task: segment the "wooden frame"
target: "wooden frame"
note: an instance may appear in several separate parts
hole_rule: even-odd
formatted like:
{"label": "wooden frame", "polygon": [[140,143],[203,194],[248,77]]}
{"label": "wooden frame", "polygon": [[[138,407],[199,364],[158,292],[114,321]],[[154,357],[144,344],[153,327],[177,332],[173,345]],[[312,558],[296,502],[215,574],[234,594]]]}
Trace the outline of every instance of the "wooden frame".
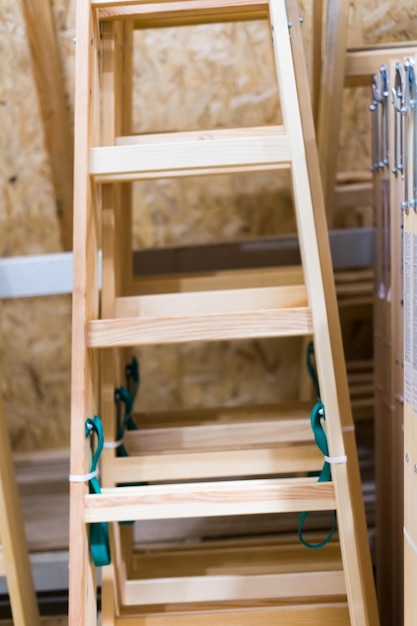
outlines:
{"label": "wooden frame", "polygon": [[[139,455],[119,460],[110,449],[103,458],[102,494],[88,494],[84,484],[75,482],[71,485],[70,622],[82,626],[96,623],[94,569],[89,558],[87,524],[94,522],[257,514],[311,510],[338,510],[342,566],[351,624],[358,626],[377,626],[378,621],[343,353],[313,126],[296,2],[288,2],[288,14],[283,0],[264,3],[190,0],[185,4],[160,3],[145,5],[128,0],[77,2],[75,230],[74,259],[71,473],[82,477],[89,470],[89,451],[83,433],[85,418],[101,411],[107,440],[114,439],[111,386],[121,383],[122,348],[136,344],[262,336],[313,335],[322,398],[328,414],[327,431],[330,453],[336,462],[332,466],[332,482],[319,482],[300,471],[321,465],[310,444],[295,444],[282,437],[247,451],[245,468],[243,450],[228,450],[233,469],[228,468],[223,450],[197,451],[204,462],[197,466],[193,452],[177,451],[186,465],[175,467],[174,476],[186,482],[165,481],[174,459],[168,454],[147,455],[147,478],[163,482],[142,486],[116,487],[116,482],[144,474]],[[124,212],[126,190],[119,183],[144,176],[204,173],[290,166],[300,248],[305,283],[279,285],[194,293],[128,296],[122,275],[129,238],[129,221]],[[136,26],[136,16],[146,11],[146,26],[156,18],[158,24],[220,21],[263,14],[269,9],[285,132],[281,128],[240,130],[214,136],[212,143],[182,135],[180,157],[156,137],[131,145],[117,145],[119,136],[128,134],[123,95],[129,98],[131,72],[124,52],[129,49],[129,32],[122,32],[126,25]],[[132,570],[130,533],[112,524],[113,564],[103,572],[103,625],[123,623],[123,585]],[[100,317],[95,273],[98,241],[103,243],[103,290]],[[232,602],[233,594],[220,589],[215,576],[205,596],[195,596],[202,602],[218,597],[220,611],[222,602]],[[304,591],[315,600],[308,605],[312,624],[317,617],[317,588]],[[169,604],[174,585],[154,582]],[[104,125],[101,134],[95,105],[101,97]],[[293,598],[287,595],[287,615],[296,616]],[[336,618],[347,623],[343,598]],[[219,465],[215,475],[228,480],[211,480],[214,457]],[[270,596],[274,591],[261,591],[262,584],[255,593]],[[258,471],[267,472],[266,478],[253,478]],[[275,457],[275,443],[282,451],[280,458]],[[151,161],[141,159],[145,147]],[[287,20],[293,23],[290,42]],[[334,586],[333,593],[339,595],[343,587]],[[103,43],[98,54],[99,31]],[[302,459],[295,470],[294,457]],[[109,153],[117,159],[112,164],[108,159]],[[218,156],[217,144],[225,150]],[[325,591],[322,603],[328,607]],[[102,358],[99,370],[98,347]],[[185,153],[190,147],[193,159]],[[300,615],[306,615],[301,602]],[[103,71],[97,69],[99,58]]]}

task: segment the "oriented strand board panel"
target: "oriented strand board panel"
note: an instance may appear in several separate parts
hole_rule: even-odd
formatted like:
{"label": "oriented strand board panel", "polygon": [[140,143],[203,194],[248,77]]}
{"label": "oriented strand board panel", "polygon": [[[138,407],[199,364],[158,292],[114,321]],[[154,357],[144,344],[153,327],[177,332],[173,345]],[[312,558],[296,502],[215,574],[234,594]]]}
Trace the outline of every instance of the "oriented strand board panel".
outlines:
{"label": "oriented strand board panel", "polygon": [[[269,43],[264,23],[256,22],[149,31],[137,34],[140,53],[135,60],[135,88],[134,131],[197,129],[233,125],[277,123],[279,116]],[[1,257],[59,251],[61,243],[55,203],[21,5],[11,0],[0,0],[0,203],[0,251]],[[292,231],[293,223],[285,174],[260,173],[252,178],[243,174],[217,177],[215,182],[204,177],[181,181],[165,180],[139,183],[135,188],[134,245],[140,247],[215,241]],[[14,448],[27,449],[68,445],[70,370],[70,297],[56,297],[26,301],[9,301],[2,304],[0,322],[5,340],[2,391]],[[258,341],[149,348],[140,351],[143,379],[140,400],[143,409],[269,401],[293,397],[298,386],[299,341]],[[417,38],[416,8],[413,0],[352,0],[349,45]],[[346,170],[369,167],[369,93],[347,92],[341,136],[340,167]],[[72,109],[74,76],[74,0],[51,0],[60,44],[67,100]],[[311,0],[303,0],[301,12],[304,18],[303,30],[307,47],[311,45]],[[340,225],[357,225],[363,218],[363,211],[347,210],[341,216]],[[290,365],[284,371],[280,363],[289,361]]]}

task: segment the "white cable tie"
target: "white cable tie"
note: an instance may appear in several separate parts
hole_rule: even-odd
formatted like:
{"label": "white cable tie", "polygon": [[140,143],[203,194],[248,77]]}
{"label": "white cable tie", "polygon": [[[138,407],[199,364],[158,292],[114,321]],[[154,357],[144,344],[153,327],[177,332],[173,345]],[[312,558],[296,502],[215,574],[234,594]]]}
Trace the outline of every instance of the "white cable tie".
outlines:
{"label": "white cable tie", "polygon": [[337,457],[331,457],[324,455],[324,458],[327,463],[332,464],[339,464],[346,463],[347,461],[347,456],[345,455]]}
{"label": "white cable tie", "polygon": [[405,527],[403,527],[403,532],[406,539],[408,543],[416,555],[417,555],[417,546],[415,542],[413,540],[411,536]]}
{"label": "white cable tie", "polygon": [[108,449],[115,449],[120,447],[123,443],[123,439],[116,441],[110,441],[106,442],[106,440],[103,445],[103,448]]}
{"label": "white cable tie", "polygon": [[93,478],[98,477],[99,472],[97,468],[96,470],[87,474],[82,475],[78,475],[70,474],[69,477],[69,482],[78,483],[88,482],[89,481]]}
{"label": "white cable tie", "polygon": [[355,430],[355,425],[353,424],[351,425],[350,425],[342,427],[342,432],[354,432]]}

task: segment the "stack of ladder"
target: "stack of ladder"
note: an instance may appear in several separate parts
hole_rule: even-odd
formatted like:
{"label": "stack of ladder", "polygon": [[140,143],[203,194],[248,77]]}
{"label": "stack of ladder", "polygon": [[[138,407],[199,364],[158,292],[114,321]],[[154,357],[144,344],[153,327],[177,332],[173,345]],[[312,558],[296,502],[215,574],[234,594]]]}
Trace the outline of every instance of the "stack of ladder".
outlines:
{"label": "stack of ladder", "polygon": [[[141,2],[130,0],[77,0],[73,334],[72,372],[69,623],[88,626],[97,623],[95,570],[90,558],[89,524],[110,523],[111,564],[102,570],[102,624],[180,625],[227,624],[346,624],[377,626],[378,620],[355,444],[311,112],[296,2],[280,0],[193,0]],[[151,418],[125,440],[131,456],[117,457],[114,448],[103,451],[100,493],[88,493],[91,450],[85,435],[86,419],[100,414],[107,442],[115,442],[114,389],[123,383],[123,367],[129,359],[128,348],[137,345],[313,335],[321,399],[324,406],[332,481],[319,481],[308,473],[321,471],[324,457],[316,447],[309,423],[310,404],[245,408]],[[290,169],[302,265],[268,272],[220,272],[210,277],[183,276],[150,284],[131,279],[130,182],[143,179],[283,169]],[[267,18],[271,25],[283,121],[281,126],[139,136],[131,136],[132,38],[133,29]],[[339,538],[321,551],[310,551],[297,543],[280,540],[243,541],[135,553],[130,527],[117,522],[336,510]],[[98,250],[102,248],[102,300],[98,290]]]}

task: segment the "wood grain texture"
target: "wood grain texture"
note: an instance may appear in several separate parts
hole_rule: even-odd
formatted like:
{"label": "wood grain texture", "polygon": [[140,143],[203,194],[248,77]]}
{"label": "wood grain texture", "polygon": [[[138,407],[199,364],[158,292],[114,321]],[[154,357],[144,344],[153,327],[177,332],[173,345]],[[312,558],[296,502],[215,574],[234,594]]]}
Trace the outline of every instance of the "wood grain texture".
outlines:
{"label": "wood grain texture", "polygon": [[222,22],[266,19],[267,15],[267,2],[263,0],[192,0],[180,1],[167,3],[161,2],[118,2],[112,3],[99,1],[92,3],[98,8],[100,20],[105,20],[117,18],[129,18],[135,20],[135,28],[148,28],[215,23]]}
{"label": "wood grain texture", "polygon": [[306,604],[302,605],[267,607],[256,607],[249,609],[230,607],[226,609],[214,609],[197,612],[174,614],[150,614],[138,615],[133,620],[129,617],[118,617],[114,623],[118,626],[156,626],[200,626],[212,626],[214,622],[218,626],[270,626],[323,626],[327,619],[334,626],[350,626],[350,622],[346,603],[338,603],[327,603],[310,605]]}
{"label": "wood grain texture", "polygon": [[261,476],[320,471],[323,465],[323,458],[315,443],[284,447],[261,447],[255,450],[235,450],[170,453],[169,449],[162,454],[148,454],[118,458],[114,462],[113,474],[115,483],[119,484],[143,481],[152,482],[160,481],[209,479],[239,476]]}
{"label": "wood grain texture", "polygon": [[317,139],[319,154],[321,175],[323,183],[324,200],[327,214],[328,228],[332,227],[334,217],[333,213],[339,141],[339,128],[340,124],[339,113],[342,107],[348,31],[349,8],[350,4],[347,0],[328,0],[326,13],[323,52],[317,123]]}
{"label": "wood grain texture", "polygon": [[[313,228],[317,235],[317,244],[320,251],[318,265],[311,263],[311,267],[318,267],[324,291],[319,295],[316,288],[310,293],[311,305],[321,322],[315,329],[315,345],[316,355],[320,354],[318,361],[318,375],[322,398],[327,411],[331,412],[332,418],[327,423],[327,436],[331,455],[347,455],[349,463],[333,465],[332,472],[338,502],[343,504],[343,512],[338,519],[351,623],[371,626],[378,624],[379,620],[367,534],[355,438],[352,434],[352,417],[341,333],[330,253],[328,242],[325,208],[315,133],[305,68],[303,46],[299,23],[297,2],[290,0],[288,4],[290,20],[294,25],[291,35],[302,124],[312,197],[314,202]],[[304,264],[306,275],[306,284],[317,285],[314,274],[308,276],[310,266],[308,262]],[[300,245],[308,246],[308,234],[300,230]],[[313,305],[313,300],[317,295],[318,299]],[[337,41],[338,46],[344,43]],[[343,428],[346,432],[341,436]]]}
{"label": "wood grain texture", "polygon": [[201,577],[180,577],[149,580],[141,580],[127,581],[124,587],[123,594],[124,606],[136,606],[162,603],[171,604],[180,603],[221,602],[245,600],[256,600],[272,598],[277,599],[282,599],[288,602],[301,598],[313,598],[322,596],[324,587],[328,596],[344,596],[345,588],[343,570],[326,572],[322,571],[273,574],[263,574],[235,576],[209,574]]}
{"label": "wood grain texture", "polygon": [[276,479],[231,481],[189,484],[183,483],[168,485],[105,489],[101,495],[86,495],[84,503],[84,518],[87,523],[101,521],[122,521],[138,519],[165,519],[227,515],[241,515],[312,510],[333,510],[336,505],[334,497],[334,485],[330,483],[318,483],[317,479],[297,478],[293,479]]}
{"label": "wood grain texture", "polygon": [[57,215],[60,223],[61,239],[64,250],[72,250],[73,222],[73,141],[70,114],[65,94],[63,68],[61,61],[61,53],[51,4],[50,0],[22,0],[23,13],[25,18],[26,30],[31,52],[32,66],[39,98],[45,138],[55,195]]}
{"label": "wood grain texture", "polygon": [[1,443],[0,464],[0,501],[1,575],[6,575],[8,589],[14,622],[21,626],[37,626],[39,622],[39,615],[32,577],[30,562],[16,482],[12,457],[3,408],[0,401],[0,439]]}
{"label": "wood grain texture", "polygon": [[88,346],[94,348],[102,347],[143,345],[165,343],[165,344],[198,341],[215,341],[235,339],[262,337],[283,337],[312,334],[311,310],[306,307],[296,308],[229,313],[218,315],[202,315],[186,317],[167,318],[128,318],[108,320],[94,320],[88,323],[87,338]]}
{"label": "wood grain texture", "polygon": [[415,55],[417,50],[417,42],[399,42],[391,44],[371,46],[358,49],[347,49],[346,54],[345,77],[345,86],[350,87],[369,86],[373,74],[383,65],[388,65],[390,61],[396,58],[403,58]]}
{"label": "wood grain texture", "polygon": [[278,126],[264,129],[239,129],[225,133],[221,131],[204,131],[198,134],[168,134],[162,141],[159,136],[155,142],[151,136],[138,142],[125,145],[95,147],[90,150],[90,163],[89,170],[96,180],[102,182],[114,180],[137,180],[141,179],[209,174],[218,174],[242,171],[251,171],[255,168],[264,169],[288,168],[290,164],[288,146],[288,139]]}

